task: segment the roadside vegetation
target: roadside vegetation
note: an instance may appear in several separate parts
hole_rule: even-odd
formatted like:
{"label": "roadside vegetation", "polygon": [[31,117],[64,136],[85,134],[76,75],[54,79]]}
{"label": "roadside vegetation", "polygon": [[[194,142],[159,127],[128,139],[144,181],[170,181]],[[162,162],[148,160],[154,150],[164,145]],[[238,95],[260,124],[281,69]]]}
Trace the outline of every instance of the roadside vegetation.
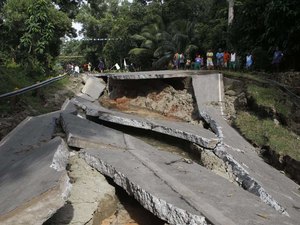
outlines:
{"label": "roadside vegetation", "polygon": [[267,118],[262,118],[252,112],[240,111],[237,115],[234,125],[240,130],[241,134],[249,140],[253,144],[258,147],[263,148],[267,148],[275,151],[278,155],[283,156],[288,155],[296,160],[300,161],[300,137],[294,133],[290,131],[287,127],[274,123],[273,119]]}
{"label": "roadside vegetation", "polygon": [[[300,183],[298,173],[299,171],[298,166],[300,162],[300,116],[299,97],[295,97],[299,90],[293,89],[289,90],[282,87],[292,88],[300,85],[297,79],[290,79],[289,74],[285,74],[285,79],[279,79],[273,74],[259,73],[255,72],[251,73],[224,71],[225,77],[238,80],[242,82],[244,96],[246,104],[242,105],[235,104],[236,115],[234,117],[232,124],[247,140],[259,149],[259,152],[266,161],[279,169],[284,171]],[[278,85],[270,82],[269,79],[270,78],[282,81]]]}
{"label": "roadside vegetation", "polygon": [[[72,96],[72,92],[66,90],[66,86],[68,86],[70,82],[68,76],[66,78],[36,90],[31,91],[27,93],[17,96],[0,99],[0,113],[1,117],[8,115],[19,113],[21,111],[25,110],[29,110],[31,116],[33,116],[51,112],[60,108],[61,106],[61,102],[58,98],[58,92],[63,91],[66,98]],[[0,94],[11,92],[34,84],[47,78],[43,76],[38,77],[34,77],[26,76],[23,70],[19,67],[14,67],[8,68],[4,67],[0,67]],[[57,95],[57,100],[60,103],[54,101],[55,95]]]}

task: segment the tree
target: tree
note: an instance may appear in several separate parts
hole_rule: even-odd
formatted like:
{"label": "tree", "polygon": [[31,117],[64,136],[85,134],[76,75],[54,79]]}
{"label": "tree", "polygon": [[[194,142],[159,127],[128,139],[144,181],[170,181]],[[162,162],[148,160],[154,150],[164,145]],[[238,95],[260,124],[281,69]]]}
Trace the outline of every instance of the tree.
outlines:
{"label": "tree", "polygon": [[58,6],[59,10],[67,14],[69,18],[74,19],[76,19],[75,18],[79,11],[80,5],[82,4],[83,0],[52,0],[53,3]]}
{"label": "tree", "polygon": [[3,22],[2,24],[6,40],[3,48],[14,61],[23,65],[30,71],[35,71],[41,73],[49,71],[54,63],[55,57],[59,55],[59,50],[61,42],[60,38],[64,36],[72,31],[71,25],[71,21],[65,13],[57,10],[50,0],[7,0],[2,10],[3,14]]}
{"label": "tree", "polygon": [[258,1],[250,0],[245,0],[243,1],[239,1],[235,8],[235,16],[229,31],[231,44],[239,51],[240,55],[258,48],[260,53],[257,58],[261,56],[269,55],[269,63],[267,64],[259,63],[262,67],[256,69],[269,69],[272,55],[275,48],[277,46],[283,49],[285,54],[284,58],[286,61],[286,67],[299,69],[298,63],[297,63],[300,58],[300,46],[299,42],[300,34],[300,2],[296,0],[285,0],[287,1],[275,0],[271,1],[265,0]]}

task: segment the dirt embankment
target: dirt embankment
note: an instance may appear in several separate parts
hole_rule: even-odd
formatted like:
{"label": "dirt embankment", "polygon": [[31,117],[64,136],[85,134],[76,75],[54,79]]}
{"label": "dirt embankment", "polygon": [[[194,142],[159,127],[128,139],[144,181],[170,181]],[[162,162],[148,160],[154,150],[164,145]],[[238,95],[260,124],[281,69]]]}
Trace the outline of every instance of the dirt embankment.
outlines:
{"label": "dirt embankment", "polygon": [[183,79],[176,79],[137,81],[115,81],[111,86],[111,92],[107,95],[103,95],[100,99],[101,104],[109,108],[114,108],[125,112],[138,114],[147,117],[168,119],[167,120],[183,121],[200,124],[200,122],[195,101],[193,97],[193,92],[191,88],[191,78],[185,78]]}

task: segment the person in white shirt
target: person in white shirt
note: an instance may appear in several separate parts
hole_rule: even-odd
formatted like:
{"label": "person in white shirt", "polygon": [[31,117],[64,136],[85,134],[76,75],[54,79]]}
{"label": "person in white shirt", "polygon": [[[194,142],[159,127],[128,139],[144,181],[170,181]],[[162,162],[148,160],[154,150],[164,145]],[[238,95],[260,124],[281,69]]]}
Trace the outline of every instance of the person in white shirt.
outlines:
{"label": "person in white shirt", "polygon": [[230,55],[230,57],[229,68],[235,70],[236,68],[236,55],[235,51],[232,51]]}
{"label": "person in white shirt", "polygon": [[78,77],[77,76],[79,75],[80,71],[79,67],[77,64],[74,69],[74,76]]}

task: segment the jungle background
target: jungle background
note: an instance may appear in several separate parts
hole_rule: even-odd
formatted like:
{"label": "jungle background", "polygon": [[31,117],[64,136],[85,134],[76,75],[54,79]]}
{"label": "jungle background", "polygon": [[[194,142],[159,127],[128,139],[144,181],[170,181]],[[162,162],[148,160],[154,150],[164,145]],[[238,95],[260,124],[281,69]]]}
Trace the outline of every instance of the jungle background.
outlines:
{"label": "jungle background", "polygon": [[[91,62],[96,68],[99,58],[104,59],[107,69],[116,63],[123,64],[124,58],[141,70],[158,69],[164,69],[175,53],[180,52],[193,59],[197,53],[203,56],[210,49],[215,52],[219,49],[237,52],[242,68],[244,58],[248,52],[252,52],[254,59],[254,70],[270,71],[272,55],[277,46],[284,54],[282,69],[287,70],[299,70],[300,50],[300,2],[296,0],[263,0],[259,1],[253,0],[155,0],[151,1],[135,0],[131,2],[123,0],[0,0],[0,66],[10,67],[19,66],[29,75],[33,76],[52,73],[59,63],[72,60],[76,63]],[[80,40],[71,39],[77,36],[75,29],[71,27],[73,22],[78,22],[82,24],[81,34],[84,38]],[[232,10],[232,20],[228,18],[228,9]]]}

